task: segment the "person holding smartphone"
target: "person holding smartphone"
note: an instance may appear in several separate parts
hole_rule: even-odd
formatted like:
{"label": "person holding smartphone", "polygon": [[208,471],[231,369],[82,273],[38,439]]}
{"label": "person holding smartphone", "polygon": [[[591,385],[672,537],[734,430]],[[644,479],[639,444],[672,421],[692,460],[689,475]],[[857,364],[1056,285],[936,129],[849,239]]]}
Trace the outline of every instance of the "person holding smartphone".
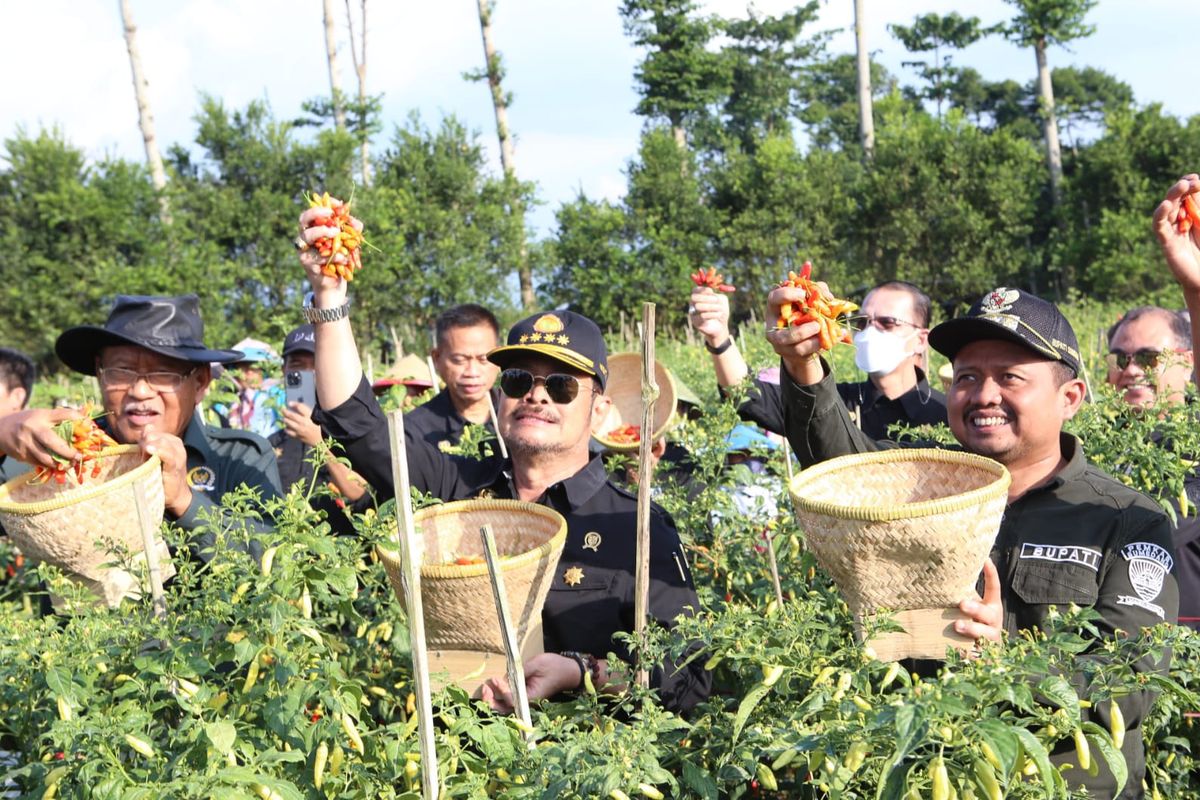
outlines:
{"label": "person holding smartphone", "polygon": [[321,427],[311,418],[316,405],[315,358],[315,333],[311,323],[294,328],[286,337],[283,350],[286,405],[283,411],[284,428],[268,438],[276,453],[283,490],[287,492],[296,482],[327,484],[337,493],[332,497],[322,494],[313,497],[312,504],[318,510],[323,511],[334,532],[340,535],[354,534],[354,527],[345,512],[346,507],[355,510],[365,501],[369,502],[364,481],[335,458],[331,458],[318,468],[310,460],[311,451],[323,438]]}

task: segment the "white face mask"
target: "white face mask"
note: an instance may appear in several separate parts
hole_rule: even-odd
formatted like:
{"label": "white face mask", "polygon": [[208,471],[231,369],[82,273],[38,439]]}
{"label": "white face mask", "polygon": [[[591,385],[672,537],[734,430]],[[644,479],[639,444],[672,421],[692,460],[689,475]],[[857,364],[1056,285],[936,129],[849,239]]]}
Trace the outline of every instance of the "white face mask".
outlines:
{"label": "white face mask", "polygon": [[916,332],[902,338],[885,332],[873,325],[869,325],[866,329],[855,334],[853,341],[856,348],[855,364],[862,370],[873,375],[884,375],[892,372],[907,358],[914,353],[905,348],[906,343]]}

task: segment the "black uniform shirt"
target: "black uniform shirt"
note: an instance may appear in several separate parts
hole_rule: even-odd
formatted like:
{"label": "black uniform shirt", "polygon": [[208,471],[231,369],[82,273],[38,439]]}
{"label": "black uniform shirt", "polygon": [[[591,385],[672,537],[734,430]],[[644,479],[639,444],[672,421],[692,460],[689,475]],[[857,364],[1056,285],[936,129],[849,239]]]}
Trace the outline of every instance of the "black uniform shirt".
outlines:
{"label": "black uniform shirt", "polygon": [[[1062,609],[1072,603],[1093,608],[1102,615],[1096,626],[1105,638],[1178,619],[1179,599],[1170,519],[1154,501],[1087,463],[1079,439],[1063,433],[1060,446],[1067,463],[1049,482],[1028,491],[1008,505],[990,555],[1000,574],[1005,630],[1010,634],[1040,626],[1054,605]],[[835,391],[827,366],[824,380],[812,386],[800,387],[783,372],[788,437],[803,467],[841,455],[894,447],[896,443],[869,439],[851,423]],[[1146,690],[1119,699],[1129,734],[1122,745],[1130,776],[1120,798],[1139,798],[1145,768],[1142,723],[1155,694]],[[1094,797],[1115,797],[1115,781],[1104,765],[1095,778],[1077,769],[1067,775],[1071,787],[1084,783]],[[1083,717],[1109,728],[1108,703],[1083,710]],[[1132,666],[1136,671],[1166,673],[1170,660],[1154,663],[1144,659]],[[1073,744],[1056,749],[1051,758],[1055,765],[1074,762]],[[1068,676],[1082,696],[1086,691],[1083,672]],[[1100,654],[1084,654],[1079,659],[1101,660]]]}
{"label": "black uniform shirt", "polygon": [[[328,484],[333,480],[326,465],[314,466],[310,460],[313,449],[297,438],[289,435],[286,430],[280,430],[270,436],[268,440],[276,455],[282,491],[287,494],[295,483],[302,482],[305,487],[314,481],[320,485]],[[323,512],[333,532],[338,535],[351,535],[355,533],[354,527],[344,508],[339,506],[334,498],[326,494],[312,496],[311,505],[315,510]],[[367,492],[360,500],[349,504],[351,512],[360,512],[373,505],[370,496]]]}
{"label": "black uniform shirt", "polygon": [[[865,435],[873,439],[889,439],[889,426],[897,423],[909,426],[946,424],[946,399],[944,393],[930,388],[923,370],[916,368],[917,382],[909,391],[894,399],[888,399],[870,379],[859,383],[837,384],[836,389],[851,418]],[[739,407],[738,413],[743,420],[754,422],[766,430],[782,435],[784,431],[784,403],[780,385],[755,378],[746,399]]]}
{"label": "black uniform shirt", "polygon": [[[636,497],[609,483],[601,459],[594,456],[580,472],[548,488],[538,501],[563,515],[567,523],[567,538],[542,615],[546,652],[581,651],[603,658],[611,651],[628,660],[627,648],[612,639],[614,632],[633,630],[636,523]],[[383,499],[393,495],[389,442],[386,420],[364,379],[353,396],[335,409],[315,411],[314,419],[344,447],[356,471],[370,482]],[[470,498],[483,493],[500,498],[517,497],[508,465],[447,456],[405,432],[411,485],[446,501]],[[699,603],[673,522],[666,513],[656,507],[651,517],[650,595],[649,614],[667,628],[678,615],[699,610]],[[711,677],[697,658],[679,671],[672,662],[655,669],[651,679],[667,709],[686,711],[709,694]]]}
{"label": "black uniform shirt", "polygon": [[[405,435],[422,440],[437,450],[443,441],[451,445],[457,445],[466,426],[471,423],[458,412],[450,395],[449,389],[443,389],[428,401],[405,414]],[[502,462],[497,444],[493,442],[489,444],[493,455],[484,461],[492,461],[497,468]],[[491,434],[497,434],[489,419],[484,425]],[[498,395],[492,389],[492,404],[498,403]]]}

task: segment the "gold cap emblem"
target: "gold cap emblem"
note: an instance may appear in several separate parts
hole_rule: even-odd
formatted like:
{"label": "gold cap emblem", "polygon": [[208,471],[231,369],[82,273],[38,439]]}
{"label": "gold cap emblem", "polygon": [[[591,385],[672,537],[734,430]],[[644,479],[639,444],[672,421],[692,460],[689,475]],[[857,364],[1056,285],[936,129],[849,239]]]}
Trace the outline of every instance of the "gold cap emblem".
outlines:
{"label": "gold cap emblem", "polygon": [[562,331],[566,325],[555,314],[544,314],[535,321],[533,326],[534,330],[540,333],[551,334],[556,334]]}

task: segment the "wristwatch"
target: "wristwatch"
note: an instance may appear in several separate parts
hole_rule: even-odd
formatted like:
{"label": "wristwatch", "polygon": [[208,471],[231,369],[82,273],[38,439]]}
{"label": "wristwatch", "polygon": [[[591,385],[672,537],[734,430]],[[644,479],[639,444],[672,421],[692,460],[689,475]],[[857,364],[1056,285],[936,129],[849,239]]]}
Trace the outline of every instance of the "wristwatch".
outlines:
{"label": "wristwatch", "polygon": [[714,355],[719,355],[725,352],[733,345],[733,341],[732,337],[728,337],[722,344],[714,347],[705,338],[704,345],[708,352]]}
{"label": "wristwatch", "polygon": [[599,677],[599,664],[597,659],[589,653],[584,653],[576,651],[564,651],[559,654],[575,661],[580,671],[580,681],[577,691],[583,691],[586,684],[584,677],[590,675],[594,689]]}
{"label": "wristwatch", "polygon": [[351,302],[349,298],[340,306],[334,308],[318,309],[313,306],[314,295],[310,291],[306,296],[301,311],[303,317],[309,324],[332,322],[347,318],[350,312]]}

